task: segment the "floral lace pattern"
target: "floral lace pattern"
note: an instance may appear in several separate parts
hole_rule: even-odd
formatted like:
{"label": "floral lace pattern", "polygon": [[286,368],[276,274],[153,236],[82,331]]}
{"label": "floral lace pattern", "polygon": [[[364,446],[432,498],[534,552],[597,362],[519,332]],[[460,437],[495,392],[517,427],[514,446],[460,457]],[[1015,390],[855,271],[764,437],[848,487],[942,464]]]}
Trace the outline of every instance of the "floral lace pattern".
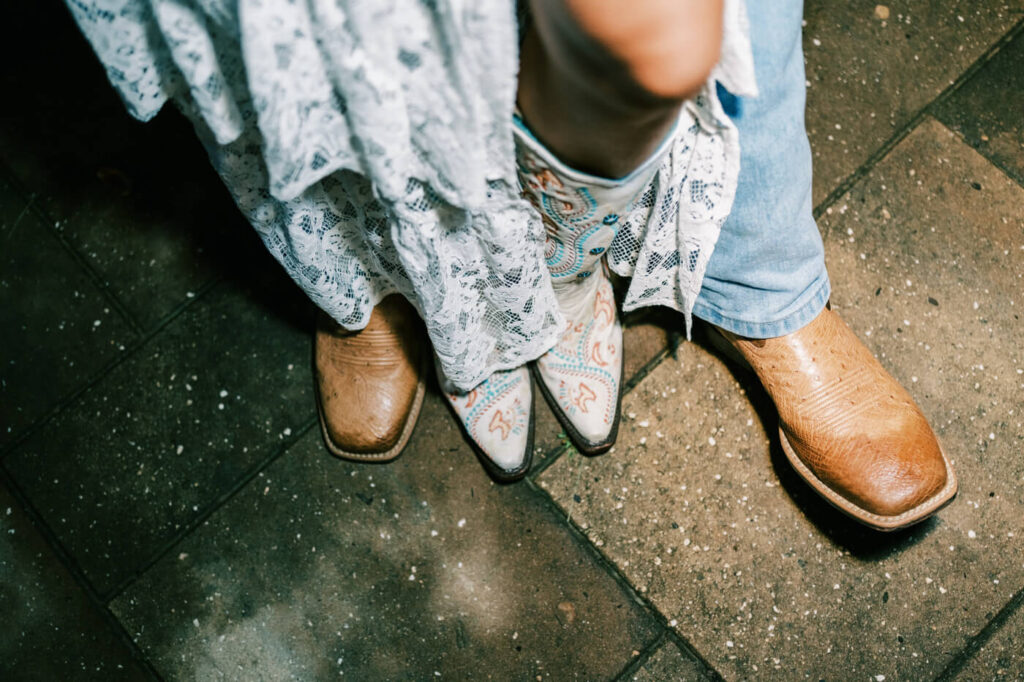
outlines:
{"label": "floral lace pattern", "polygon": [[[511,131],[518,61],[514,0],[317,0],[284,4],[270,0],[65,0],[132,115],[146,121],[171,99],[191,118],[225,184],[270,251],[318,305],[348,329],[364,326],[374,305],[389,293],[402,292],[422,314],[444,373],[458,388],[471,389],[493,372],[520,366],[554,346],[564,326],[545,263],[543,225],[537,212],[519,195]],[[625,307],[663,304],[689,314],[720,225],[728,213],[738,174],[738,141],[711,84],[687,108],[689,121],[633,211],[622,219],[608,257],[617,273],[633,276]],[[738,95],[750,94],[753,71],[743,25],[742,1],[727,1],[725,50],[715,76]]]}
{"label": "floral lace pattern", "polygon": [[663,305],[684,313],[688,336],[692,325],[692,310],[698,296],[712,251],[732,205],[739,173],[739,147],[738,132],[722,109],[711,82],[694,100],[686,103],[681,113],[672,147],[649,185],[627,214],[620,219],[616,235],[607,256],[610,267],[620,276],[632,278],[623,305],[625,311],[647,306]]}

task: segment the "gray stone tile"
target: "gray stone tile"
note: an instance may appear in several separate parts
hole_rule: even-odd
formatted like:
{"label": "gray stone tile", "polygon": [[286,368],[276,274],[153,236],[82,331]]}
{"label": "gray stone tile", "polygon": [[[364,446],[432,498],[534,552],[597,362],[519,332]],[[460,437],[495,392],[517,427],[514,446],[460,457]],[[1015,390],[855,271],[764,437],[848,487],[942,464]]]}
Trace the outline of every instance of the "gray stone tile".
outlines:
{"label": "gray stone tile", "polygon": [[701,682],[716,679],[707,672],[703,665],[684,653],[672,641],[667,641],[628,679],[638,682],[666,682],[670,680],[693,682]]}
{"label": "gray stone tile", "polygon": [[0,485],[0,611],[3,615],[4,635],[0,639],[0,677],[9,680],[141,680],[147,678],[133,657],[128,645],[123,642],[48,547],[6,488]]}
{"label": "gray stone tile", "polygon": [[806,4],[804,42],[808,82],[807,125],[814,157],[814,200],[817,204],[868,158],[918,111],[949,85],[1019,20],[1024,4],[1021,0],[977,3],[962,0],[952,3],[923,0],[881,4],[888,9],[888,19],[880,19],[875,9],[877,3],[839,3],[815,0]]}
{"label": "gray stone tile", "polygon": [[635,379],[650,361],[667,348],[673,347],[679,343],[680,339],[685,339],[685,322],[683,316],[668,308],[658,307],[632,311],[624,317],[624,338],[625,354],[623,375],[627,383]]}
{"label": "gray stone tile", "polygon": [[1024,34],[1020,34],[1014,40],[1004,47],[977,73],[950,97],[935,108],[935,115],[950,128],[958,132],[973,146],[1019,182],[1024,184]]}
{"label": "gray stone tile", "polygon": [[12,6],[0,34],[0,57],[19,68],[4,69],[0,76],[2,91],[19,94],[5,100],[4,123],[0,128],[0,156],[83,258],[89,263],[145,329],[149,329],[205,283],[232,269],[239,244],[251,249],[258,240],[234,206],[188,124],[174,111],[164,112],[147,125],[130,118],[92,52],[79,33],[63,3],[49,1]]}
{"label": "gray stone tile", "polygon": [[754,378],[690,343],[680,347],[678,358],[664,361],[627,399],[618,455],[601,459],[562,458],[540,476],[540,483],[697,650],[728,679],[832,678],[838,669],[851,678],[923,679],[937,675],[1024,583],[1024,550],[1016,539],[1024,532],[1024,466],[1019,457],[1022,440],[1019,294],[1024,268],[1021,232],[1024,219],[1024,191],[936,122],[929,121],[905,140],[827,216],[823,223],[837,309],[919,401],[958,468],[961,496],[936,519],[896,535],[874,534],[848,521],[815,496],[786,463],[777,442],[777,417]]}
{"label": "gray stone tile", "polygon": [[1024,609],[1019,608],[1010,618],[976,654],[955,679],[965,682],[1024,680]]}
{"label": "gray stone tile", "polygon": [[5,464],[100,593],[104,594],[146,563],[155,552],[289,438],[291,431],[314,415],[310,361],[310,337],[303,325],[311,316],[288,321],[272,310],[305,309],[293,290],[278,279],[281,299],[274,301],[270,290],[245,291],[227,286],[218,287],[165,329],[7,457]]}
{"label": "gray stone tile", "polygon": [[87,380],[118,355],[120,350],[136,336],[56,237],[4,179],[0,177],[0,272],[0,391],[0,448],[12,442],[22,430],[45,414],[65,396],[84,385]]}
{"label": "gray stone tile", "polygon": [[400,458],[386,465],[357,465],[329,456],[313,430],[110,605],[162,674],[171,679],[205,679],[222,670],[246,679],[496,679],[610,679],[656,636],[657,624],[595,561],[567,530],[563,518],[526,484],[498,485],[491,482],[459,437],[458,428],[439,395],[431,391],[409,447]]}

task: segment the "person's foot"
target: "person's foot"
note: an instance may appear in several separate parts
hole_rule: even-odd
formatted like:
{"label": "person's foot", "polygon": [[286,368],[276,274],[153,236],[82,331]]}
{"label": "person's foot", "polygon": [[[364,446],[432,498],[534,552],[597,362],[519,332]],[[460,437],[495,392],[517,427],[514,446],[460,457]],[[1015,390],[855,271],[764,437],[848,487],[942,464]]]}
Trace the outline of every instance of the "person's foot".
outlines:
{"label": "person's foot", "polygon": [[614,241],[621,216],[627,215],[659,166],[655,156],[624,180],[608,180],[583,174],[566,167],[535,139],[520,121],[515,130],[517,168],[524,195],[538,210],[546,230],[545,256],[555,297],[567,324],[557,345],[532,364],[539,385],[549,405],[578,450],[587,455],[598,455],[611,448],[617,435],[622,386],[622,330],[604,257]]}
{"label": "person's foot", "polygon": [[618,317],[611,282],[604,268],[599,265],[588,279],[555,284],[556,296],[567,321],[566,327],[557,345],[538,359],[533,365],[541,390],[566,432],[580,452],[587,455],[597,455],[607,451],[614,444],[617,434],[622,383],[623,342],[622,327]]}
{"label": "person's foot", "polygon": [[322,433],[328,449],[337,456],[358,461],[384,462],[396,458],[409,440],[419,414],[425,390],[425,376],[428,357],[419,326],[418,314],[402,296],[392,295],[380,302],[374,309],[366,327],[358,332],[348,332],[322,313],[318,315],[314,359],[317,399]]}
{"label": "person's foot", "polygon": [[523,478],[529,470],[532,459],[534,424],[532,381],[525,366],[512,370],[495,372],[482,383],[469,392],[459,392],[449,385],[439,371],[438,375],[442,390],[455,415],[470,439],[483,465],[496,481],[509,482]]}
{"label": "person's foot", "polygon": [[833,310],[827,308],[805,327],[785,336],[763,340],[742,338],[719,329],[755,371],[778,409],[782,450],[801,477],[836,508],[876,530],[891,531],[920,522],[948,504],[957,493],[957,483],[952,467],[927,421],[911,397],[882,366]]}

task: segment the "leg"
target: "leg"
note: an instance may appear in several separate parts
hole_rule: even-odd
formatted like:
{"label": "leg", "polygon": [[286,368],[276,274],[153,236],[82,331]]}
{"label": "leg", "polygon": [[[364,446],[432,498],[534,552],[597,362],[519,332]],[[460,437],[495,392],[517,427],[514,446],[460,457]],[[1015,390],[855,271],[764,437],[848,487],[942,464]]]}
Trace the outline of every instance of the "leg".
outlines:
{"label": "leg", "polygon": [[[314,335],[314,382],[321,432],[327,449],[336,456],[356,461],[383,462],[397,458],[408,441],[421,410],[429,352],[417,311],[400,293],[387,296],[373,307],[362,329],[348,330],[326,313],[338,314],[338,309],[312,281],[322,275],[306,276],[307,272],[327,271],[338,258],[337,251],[311,242],[284,246],[285,222],[277,217],[293,213],[308,217],[311,223],[326,218],[331,201],[320,184],[288,203],[271,198],[266,184],[267,172],[261,157],[250,150],[259,147],[259,131],[249,128],[232,144],[220,145],[191,101],[182,97],[177,103],[181,111],[192,123],[213,164],[241,210],[274,256],[319,307]],[[358,266],[352,258],[346,271],[334,273],[338,280],[349,278],[358,285],[347,289],[351,299],[368,301],[372,292],[367,278],[353,277]],[[352,306],[351,326],[360,326],[359,306]]]}
{"label": "leg", "polygon": [[[677,119],[682,102],[703,84],[717,57],[721,28],[721,2],[680,3],[675,0],[641,0],[627,3],[623,0],[538,0],[531,3],[534,23],[526,34],[522,52],[518,99],[524,118],[516,127],[517,161],[524,192],[542,213],[547,231],[547,261],[556,298],[567,324],[559,343],[536,362],[534,369],[542,390],[577,447],[587,455],[609,450],[616,435],[621,388],[622,334],[602,257],[615,234],[615,223],[659,166],[645,162],[662,144]],[[469,394],[445,393],[491,474],[505,481],[523,476],[529,466],[532,405],[531,377],[523,369],[497,373]],[[630,176],[621,182],[585,174],[577,168],[607,176]]]}
{"label": "leg", "polygon": [[536,0],[531,3],[533,23],[523,43],[518,99],[525,119],[516,131],[518,169],[525,195],[532,200],[545,221],[547,232],[547,261],[554,291],[567,324],[560,342],[533,365],[541,390],[578,449],[585,454],[599,454],[610,449],[616,437],[622,384],[622,332],[603,258],[617,231],[616,224],[647,185],[667,150],[666,137],[678,121],[681,105],[701,88],[718,58],[722,32],[722,3],[667,0]]}
{"label": "leg", "polygon": [[805,326],[823,309],[830,293],[821,238],[812,215],[811,176],[811,153],[804,126],[805,81],[801,36],[802,2],[795,0],[778,3],[751,0],[748,4],[755,67],[760,97],[740,100],[723,92],[723,101],[739,131],[741,154],[739,182],[733,207],[712,253],[701,291],[693,311],[694,315],[733,333],[756,338],[777,337]]}
{"label": "leg", "polygon": [[754,101],[731,101],[743,151],[737,198],[712,256],[694,314],[718,326],[755,370],[779,411],[781,446],[798,473],[820,494],[840,510],[877,530],[894,530],[923,520],[953,499],[957,489],[954,473],[927,421],[908,393],[892,378],[835,313],[825,308],[829,293],[822,243],[811,213],[811,155],[803,125],[804,79],[800,34],[801,6],[800,0],[778,3],[755,0],[749,3],[755,63],[761,97]]}
{"label": "leg", "polygon": [[675,123],[681,104],[700,89],[718,58],[722,28],[722,1],[680,2],[676,0],[531,0],[532,23],[522,45],[518,103],[533,133],[563,162],[576,169],[606,177],[622,177],[638,167],[656,148]]}

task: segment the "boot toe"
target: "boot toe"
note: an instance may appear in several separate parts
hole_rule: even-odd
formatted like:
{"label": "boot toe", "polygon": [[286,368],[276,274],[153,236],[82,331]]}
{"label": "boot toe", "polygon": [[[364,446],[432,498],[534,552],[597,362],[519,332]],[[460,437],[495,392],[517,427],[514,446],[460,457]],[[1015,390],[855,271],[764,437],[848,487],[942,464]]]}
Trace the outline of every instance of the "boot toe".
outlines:
{"label": "boot toe", "polygon": [[883,517],[901,517],[931,500],[946,487],[948,479],[945,461],[937,442],[932,438],[928,443],[904,443],[903,448],[877,452],[867,460],[872,463],[859,476],[860,484],[843,495],[870,513]]}
{"label": "boot toe", "polygon": [[508,439],[499,442],[493,439],[489,439],[478,443],[485,456],[489,459],[500,469],[510,472],[520,470],[524,465],[528,452],[528,429],[522,429],[518,432],[510,434]]}
{"label": "boot toe", "polygon": [[443,376],[439,376],[448,403],[473,443],[481,460],[490,473],[499,480],[510,481],[520,478],[526,474],[532,459],[533,413],[533,393],[529,370],[524,366],[516,369],[496,372],[468,393],[448,389]]}
{"label": "boot toe", "polygon": [[344,420],[328,420],[326,428],[331,441],[338,449],[353,453],[370,455],[387,452],[397,445],[403,431],[408,414],[404,417],[388,415],[350,415]]}

